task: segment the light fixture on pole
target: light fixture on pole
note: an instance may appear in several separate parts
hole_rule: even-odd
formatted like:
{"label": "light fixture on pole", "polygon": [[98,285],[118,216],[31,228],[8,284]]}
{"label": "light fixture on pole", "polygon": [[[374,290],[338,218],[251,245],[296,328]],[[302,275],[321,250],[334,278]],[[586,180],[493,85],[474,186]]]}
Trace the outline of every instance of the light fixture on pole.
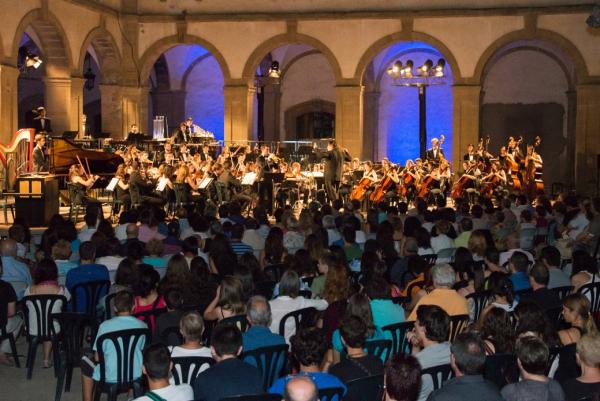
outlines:
{"label": "light fixture on pole", "polygon": [[415,87],[418,89],[419,99],[419,134],[420,156],[423,160],[426,155],[426,143],[427,139],[426,128],[426,87],[433,85],[442,85],[446,83],[445,67],[446,63],[444,59],[439,59],[435,66],[432,60],[428,59],[414,71],[414,64],[412,60],[407,60],[404,66],[400,60],[396,60],[386,71],[387,75],[391,78],[394,86]]}
{"label": "light fixture on pole", "polygon": [[18,63],[19,69],[23,72],[30,68],[38,69],[43,62],[41,58],[37,55],[33,53],[25,46],[20,46],[18,53]]}
{"label": "light fixture on pole", "polygon": [[255,86],[259,89],[267,85],[279,85],[280,83],[281,70],[278,61],[272,61],[268,71],[266,75],[256,75],[254,80]]}

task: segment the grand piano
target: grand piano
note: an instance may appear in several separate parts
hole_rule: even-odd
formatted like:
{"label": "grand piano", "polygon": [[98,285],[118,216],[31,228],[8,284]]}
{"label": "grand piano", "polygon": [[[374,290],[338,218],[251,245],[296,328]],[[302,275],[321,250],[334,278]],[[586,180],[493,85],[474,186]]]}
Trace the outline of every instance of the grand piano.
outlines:
{"label": "grand piano", "polygon": [[92,174],[103,175],[109,175],[115,173],[119,164],[124,162],[121,156],[113,153],[96,150],[84,149],[69,139],[56,137],[51,140],[52,144],[50,148],[51,171],[55,174],[67,174],[71,165],[78,164],[77,155],[86,168],[88,163]]}

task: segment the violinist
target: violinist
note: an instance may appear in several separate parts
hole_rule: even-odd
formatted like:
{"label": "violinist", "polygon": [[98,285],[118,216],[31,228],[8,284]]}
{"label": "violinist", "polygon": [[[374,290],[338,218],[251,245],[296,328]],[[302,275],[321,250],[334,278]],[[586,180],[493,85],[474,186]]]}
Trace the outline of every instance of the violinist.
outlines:
{"label": "violinist", "polygon": [[171,137],[173,139],[174,143],[179,144],[187,142],[189,142],[191,138],[186,122],[181,122],[178,129],[174,131]]}
{"label": "violinist", "polygon": [[442,159],[438,168],[439,177],[440,181],[440,188],[442,191],[444,195],[450,186],[451,174],[450,162],[446,158]]}
{"label": "violinist", "polygon": [[68,182],[73,185],[74,197],[73,202],[76,204],[82,204],[86,205],[95,204],[99,205],[102,203],[97,200],[86,195],[87,190],[91,189],[94,184],[99,177],[96,175],[88,175],[81,164],[72,164],[69,170],[68,177]]}
{"label": "violinist", "polygon": [[191,155],[186,143],[182,143],[179,149],[179,156],[180,160],[186,163],[192,159]]}
{"label": "violinist", "polygon": [[124,164],[119,164],[115,174],[115,178],[118,179],[117,183],[114,189],[114,197],[123,204],[126,210],[129,209],[131,202],[131,198],[129,192],[129,185],[127,180],[126,169]]}
{"label": "violinist", "polygon": [[237,179],[232,172],[232,162],[226,159],[222,165],[222,170],[218,177],[218,182],[222,183],[229,195],[228,198],[232,201],[238,202],[241,206],[242,210],[252,201],[252,197],[248,193],[243,190],[240,180]]}
{"label": "violinist", "polygon": [[210,153],[210,149],[208,145],[203,145],[196,154],[197,155],[199,155],[201,161],[205,161],[213,159]]}
{"label": "violinist", "polygon": [[393,184],[386,190],[385,197],[388,201],[394,198],[398,195],[397,192],[398,185],[400,182],[400,177],[397,169],[395,165],[390,162],[388,158],[384,158],[382,161],[382,171],[383,177],[389,177]]}
{"label": "violinist", "polygon": [[135,161],[131,163],[129,171],[129,187],[132,203],[145,203],[160,206],[164,205],[165,201],[151,192],[154,187],[153,182],[146,177],[142,175],[142,171],[139,162]]}
{"label": "violinist", "polygon": [[176,158],[177,158],[175,153],[173,150],[172,144],[168,142],[166,142],[164,146],[164,148],[163,159],[164,163],[171,165],[175,162]]}
{"label": "violinist", "polygon": [[158,182],[155,190],[165,202],[175,202],[174,187],[173,183],[171,179],[173,175],[174,169],[171,165],[162,165],[162,173],[158,180]]}
{"label": "violinist", "polygon": [[190,176],[190,168],[185,164],[181,164],[178,168],[176,173],[175,184],[179,188],[180,194],[180,201],[184,203],[188,203],[192,201],[192,190],[197,187],[193,181]]}

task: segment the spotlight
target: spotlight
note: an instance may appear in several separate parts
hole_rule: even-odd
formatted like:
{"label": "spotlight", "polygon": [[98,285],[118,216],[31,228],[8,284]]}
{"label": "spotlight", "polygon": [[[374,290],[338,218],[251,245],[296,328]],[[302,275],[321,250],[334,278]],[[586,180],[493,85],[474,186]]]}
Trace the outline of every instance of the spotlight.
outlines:
{"label": "spotlight", "polygon": [[278,61],[273,61],[269,70],[268,75],[271,78],[279,78],[281,73],[280,70]]}
{"label": "spotlight", "polygon": [[424,64],[420,67],[419,68],[419,72],[420,70],[421,74],[427,76],[429,72],[433,65],[433,64],[432,60],[428,59],[427,59]]}
{"label": "spotlight", "polygon": [[414,64],[412,60],[408,60],[406,63],[405,67],[401,70],[401,74],[403,77],[410,78],[413,76],[412,70]]}
{"label": "spotlight", "polygon": [[435,77],[443,77],[444,75],[444,68],[446,63],[444,59],[439,59],[434,69],[435,72],[434,73]]}
{"label": "spotlight", "polygon": [[402,70],[402,65],[401,61],[397,60],[393,65],[388,68],[387,72],[388,76],[393,77],[395,77],[394,78],[399,76]]}

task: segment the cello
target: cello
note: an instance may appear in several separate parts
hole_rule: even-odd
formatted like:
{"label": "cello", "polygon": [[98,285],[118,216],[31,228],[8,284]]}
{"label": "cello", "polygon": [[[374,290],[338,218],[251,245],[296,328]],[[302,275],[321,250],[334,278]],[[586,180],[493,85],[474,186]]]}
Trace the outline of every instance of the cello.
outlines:
{"label": "cello", "polygon": [[371,194],[369,200],[375,203],[380,203],[384,198],[387,192],[392,188],[395,183],[391,176],[393,171],[391,166],[389,171],[378,184],[375,189]]}
{"label": "cello", "polygon": [[360,180],[356,186],[352,191],[349,198],[351,200],[355,200],[362,201],[365,197],[367,192],[371,187],[373,182],[370,178],[364,177],[360,179]]}

